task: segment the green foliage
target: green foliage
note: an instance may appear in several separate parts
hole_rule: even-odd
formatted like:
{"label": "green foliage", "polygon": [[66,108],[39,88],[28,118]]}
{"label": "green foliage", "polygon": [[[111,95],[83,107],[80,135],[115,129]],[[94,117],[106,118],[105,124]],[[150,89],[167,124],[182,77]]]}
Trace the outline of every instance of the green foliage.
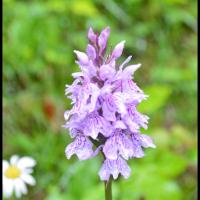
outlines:
{"label": "green foliage", "polygon": [[149,96],[148,100],[143,102],[139,105],[138,106],[138,110],[142,111],[140,112],[150,113],[157,112],[159,108],[160,108],[165,105],[166,105],[167,98],[168,98],[171,92],[170,87],[163,85],[153,85],[145,88],[144,89],[145,94],[149,95]]}
{"label": "green foliage", "polygon": [[142,63],[142,67],[134,74],[134,79],[149,97],[147,101],[142,102],[138,107],[140,111],[150,116],[150,122],[148,131],[143,131],[151,135],[157,145],[156,149],[146,149],[146,156],[142,159],[135,159],[130,161],[132,175],[128,180],[120,179],[113,186],[113,195],[116,200],[142,199],[149,200],[197,200],[196,194],[197,158],[197,106],[196,102],[197,90],[197,0],[166,0],[162,1],[154,0],[149,1],[129,0],[72,0],[68,1],[50,0],[43,1],[35,0],[26,1],[4,0],[3,5],[3,150],[3,158],[7,159],[14,154],[31,156],[36,159],[37,163],[34,174],[38,185],[29,189],[29,194],[21,199],[70,200],[99,200],[104,198],[104,188],[97,175],[102,161],[101,157],[82,162],[77,161],[75,157],[67,161],[64,154],[65,147],[70,141],[68,134],[61,126],[64,122],[63,116],[64,110],[70,108],[70,101],[64,97],[65,84],[70,84],[72,80],[71,73],[79,70],[75,63],[74,49],[84,50],[87,42],[86,37],[88,27],[92,25],[97,31],[108,25],[111,27],[111,37],[108,42],[113,45],[122,40],[126,39],[126,47],[124,51],[124,57],[133,54],[133,63]]}

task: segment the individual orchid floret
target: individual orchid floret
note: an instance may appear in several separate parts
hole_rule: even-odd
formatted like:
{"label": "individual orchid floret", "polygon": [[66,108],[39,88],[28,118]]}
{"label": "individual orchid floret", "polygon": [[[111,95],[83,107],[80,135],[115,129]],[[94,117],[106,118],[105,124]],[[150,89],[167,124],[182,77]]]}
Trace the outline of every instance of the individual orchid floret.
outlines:
{"label": "individual orchid floret", "polygon": [[68,159],[75,154],[79,160],[84,160],[89,159],[101,153],[104,159],[102,166],[99,172],[100,180],[108,182],[111,178],[116,179],[121,175],[125,178],[130,177],[131,170],[127,162],[133,158],[140,158],[145,155],[144,148],[156,148],[150,136],[141,133],[141,128],[147,129],[149,117],[139,112],[136,108],[140,102],[147,99],[147,97],[134,81],[133,76],[136,71],[142,64],[135,64],[127,65],[131,60],[132,56],[129,56],[123,63],[118,63],[124,49],[125,41],[119,43],[109,52],[108,40],[110,33],[110,28],[106,27],[101,33],[94,32],[90,27],[88,31],[88,37],[89,43],[86,48],[86,53],[75,50],[77,58],[76,62],[80,68],[80,72],[76,72],[72,74],[75,80],[72,84],[66,86],[65,94],[72,100],[72,106],[71,110],[66,111],[64,115],[66,121],[65,128],[69,129],[69,134],[73,141],[66,148],[65,154]]}
{"label": "individual orchid floret", "polygon": [[81,135],[78,135],[72,143],[68,145],[65,151],[66,154],[68,159],[74,154],[76,154],[80,161],[81,160],[85,160],[89,158],[93,153],[92,146],[93,146],[92,142],[85,137]]}
{"label": "individual orchid floret", "polygon": [[112,175],[114,179],[117,179],[120,173],[126,179],[130,176],[131,170],[126,161],[119,157],[115,160],[112,160],[106,159],[103,164],[99,172],[99,177],[100,175],[101,180],[106,181],[110,179],[108,178]]}
{"label": "individual orchid floret", "polygon": [[110,159],[111,160],[115,160],[120,156],[126,160],[127,160],[132,157],[133,157],[133,149],[132,145],[133,145],[131,140],[128,135],[125,134],[122,130],[118,129],[116,129],[114,134],[113,135],[113,136],[106,140],[105,144],[103,148],[103,152],[106,158]]}

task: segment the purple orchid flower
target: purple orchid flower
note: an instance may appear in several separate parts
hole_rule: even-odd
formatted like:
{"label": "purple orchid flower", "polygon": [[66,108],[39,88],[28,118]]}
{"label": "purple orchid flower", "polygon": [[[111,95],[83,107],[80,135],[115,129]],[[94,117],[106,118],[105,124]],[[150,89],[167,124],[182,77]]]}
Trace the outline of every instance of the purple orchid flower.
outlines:
{"label": "purple orchid flower", "polygon": [[148,98],[132,79],[134,73],[140,66],[140,64],[126,66],[131,59],[131,55],[120,65],[116,63],[122,54],[124,47],[125,41],[118,43],[111,52],[106,55],[107,43],[111,28],[107,27],[99,34],[94,32],[92,28],[89,28],[88,35],[89,43],[87,46],[86,53],[81,52],[76,50],[74,51],[77,57],[76,63],[79,65],[81,72],[77,72],[72,74],[75,79],[71,86],[67,85],[65,93],[72,101],[72,109],[65,112],[66,124],[63,126],[69,130],[70,136],[75,140],[68,145],[65,152],[68,159],[75,153],[80,160],[90,159],[100,152],[104,155],[104,161],[99,173],[100,179],[107,182],[111,176],[116,180],[120,173],[125,179],[130,176],[131,170],[127,163],[130,158],[140,158],[144,156],[143,148],[156,148],[150,136],[139,133],[141,127],[147,129],[148,117],[142,114],[137,111],[137,106],[141,101]]}

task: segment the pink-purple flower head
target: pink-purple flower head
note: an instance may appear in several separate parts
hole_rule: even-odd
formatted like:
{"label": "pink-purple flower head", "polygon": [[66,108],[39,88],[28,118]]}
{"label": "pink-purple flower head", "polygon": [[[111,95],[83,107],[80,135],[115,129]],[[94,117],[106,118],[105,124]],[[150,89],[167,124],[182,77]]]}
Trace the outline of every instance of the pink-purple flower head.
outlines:
{"label": "pink-purple flower head", "polygon": [[89,28],[88,35],[89,43],[86,49],[86,53],[75,50],[77,58],[76,62],[79,66],[81,71],[71,74],[75,79],[72,85],[67,85],[65,93],[72,101],[72,109],[65,112],[64,116],[66,121],[64,127],[69,129],[69,135],[75,140],[66,147],[66,155],[68,159],[75,153],[80,160],[85,160],[95,156],[100,152],[104,155],[104,161],[99,172],[100,179],[107,181],[111,175],[116,180],[120,174],[125,178],[129,177],[131,170],[126,161],[132,158],[140,158],[144,156],[143,148],[155,148],[150,136],[140,133],[140,127],[147,129],[148,117],[137,110],[137,106],[141,101],[148,98],[132,79],[134,73],[140,66],[140,64],[126,66],[131,59],[131,55],[121,64],[117,64],[117,59],[121,56],[124,48],[125,40],[116,45],[113,50],[106,55],[107,43],[111,28],[107,27],[99,34],[94,32],[92,28]]}

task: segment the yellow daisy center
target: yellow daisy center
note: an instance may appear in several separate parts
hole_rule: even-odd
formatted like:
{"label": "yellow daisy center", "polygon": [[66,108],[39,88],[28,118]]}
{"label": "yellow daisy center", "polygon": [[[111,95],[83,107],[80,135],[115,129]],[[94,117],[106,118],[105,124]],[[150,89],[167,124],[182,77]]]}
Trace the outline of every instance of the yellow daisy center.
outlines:
{"label": "yellow daisy center", "polygon": [[21,170],[17,167],[12,165],[8,167],[4,174],[7,178],[14,179],[18,178],[21,174]]}

